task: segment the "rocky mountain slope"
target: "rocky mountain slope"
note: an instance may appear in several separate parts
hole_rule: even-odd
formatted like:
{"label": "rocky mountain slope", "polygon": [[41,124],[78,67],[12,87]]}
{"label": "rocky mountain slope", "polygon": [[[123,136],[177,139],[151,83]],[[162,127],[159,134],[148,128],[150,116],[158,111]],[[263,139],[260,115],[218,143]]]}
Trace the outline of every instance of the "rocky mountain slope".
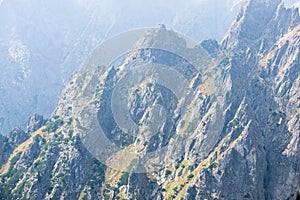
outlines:
{"label": "rocky mountain slope", "polygon": [[[40,113],[48,117],[53,111],[58,102],[61,91],[65,86],[72,74],[79,69],[81,64],[91,51],[102,41],[122,32],[142,27],[154,27],[160,23],[164,23],[171,27],[199,40],[210,37],[221,39],[235,17],[239,7],[238,0],[214,1],[205,0],[201,1],[189,1],[177,0],[175,5],[172,1],[146,1],[142,3],[138,0],[130,1],[130,4],[116,0],[90,0],[86,1],[60,0],[45,2],[34,0],[3,0],[0,7],[0,68],[1,72],[0,81],[0,133],[5,134],[15,126],[26,126],[26,119],[33,113]],[[219,22],[219,18],[224,19]]]}
{"label": "rocky mountain slope", "polygon": [[[203,41],[200,46],[189,47],[181,36],[163,27],[148,32],[120,59],[108,66],[89,65],[75,74],[63,92],[59,103],[52,117],[45,121],[37,115],[30,118],[27,132],[15,128],[8,136],[0,137],[1,166],[0,175],[0,198],[6,199],[212,199],[295,199],[296,192],[300,185],[300,165],[299,161],[300,149],[300,87],[300,18],[298,9],[284,7],[280,0],[251,0],[246,4],[220,44],[213,40]],[[167,70],[169,77],[177,72],[188,82],[177,94],[174,81],[156,82],[154,65],[169,66],[168,70],[162,67],[159,74],[167,80],[163,70]],[[124,107],[128,109],[130,117],[136,126],[130,131],[126,130],[121,111]],[[117,89],[126,88],[127,103],[123,104],[123,96],[114,99]],[[143,76],[141,72],[155,74],[150,76]],[[183,83],[178,75],[175,83]],[[100,132],[99,125],[102,135],[92,135]],[[134,80],[138,80],[140,84],[135,84]],[[114,101],[120,102],[115,106]]]}

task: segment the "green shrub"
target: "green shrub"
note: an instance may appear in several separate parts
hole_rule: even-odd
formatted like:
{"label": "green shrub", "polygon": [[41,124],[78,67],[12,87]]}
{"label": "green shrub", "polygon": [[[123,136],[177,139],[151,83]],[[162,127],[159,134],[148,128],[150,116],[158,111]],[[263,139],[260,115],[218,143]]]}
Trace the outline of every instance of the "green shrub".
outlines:
{"label": "green shrub", "polygon": [[215,168],[216,166],[217,168],[217,163],[214,162],[210,164],[208,168],[211,169]]}
{"label": "green shrub", "polygon": [[19,160],[21,156],[21,152],[18,153],[11,159],[10,164],[12,166],[14,166],[18,160]]}
{"label": "green shrub", "polygon": [[172,171],[171,171],[167,169],[165,173],[165,177],[167,177],[172,174]]}
{"label": "green shrub", "polygon": [[251,198],[251,195],[248,193],[244,195],[244,198],[248,198],[247,199]]}
{"label": "green shrub", "polygon": [[188,177],[188,179],[191,179],[195,176],[193,174],[189,174]]}
{"label": "green shrub", "polygon": [[53,121],[52,120],[48,120],[45,125],[45,129],[44,127],[43,132],[50,132],[48,133],[55,132],[62,124],[63,126],[63,120],[59,119],[57,119]]}
{"label": "green shrub", "polygon": [[221,64],[225,66],[229,64],[230,63],[230,59],[227,57],[225,58],[221,61]]}
{"label": "green shrub", "polygon": [[193,164],[192,166],[191,164],[189,167],[188,165],[188,170],[192,171],[194,168]]}
{"label": "green shrub", "polygon": [[126,185],[128,184],[129,174],[129,172],[124,172],[121,177],[118,184],[119,186]]}
{"label": "green shrub", "polygon": [[67,124],[70,126],[73,120],[74,119],[70,118],[67,120]]}

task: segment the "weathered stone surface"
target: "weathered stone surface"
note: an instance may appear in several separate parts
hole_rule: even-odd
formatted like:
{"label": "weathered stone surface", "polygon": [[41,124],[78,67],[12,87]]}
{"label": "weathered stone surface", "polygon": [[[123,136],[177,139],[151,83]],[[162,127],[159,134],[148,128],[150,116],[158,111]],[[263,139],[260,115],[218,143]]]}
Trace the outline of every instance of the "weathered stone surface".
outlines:
{"label": "weathered stone surface", "polygon": [[32,117],[31,115],[28,121],[27,127],[27,131],[28,133],[32,133],[36,131],[41,127],[44,125],[45,121],[43,117],[43,116],[37,114],[33,114]]}

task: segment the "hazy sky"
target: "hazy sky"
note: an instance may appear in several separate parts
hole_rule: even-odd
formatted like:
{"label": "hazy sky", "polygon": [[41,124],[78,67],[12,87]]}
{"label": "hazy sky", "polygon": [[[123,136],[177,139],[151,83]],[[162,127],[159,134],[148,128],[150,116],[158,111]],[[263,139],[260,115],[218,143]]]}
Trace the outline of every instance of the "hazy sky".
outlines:
{"label": "hazy sky", "polygon": [[18,28],[25,24],[28,29],[35,25],[37,26],[44,22],[46,28],[53,25],[52,31],[56,31],[57,24],[65,24],[65,26],[76,29],[93,22],[84,21],[85,19],[90,20],[94,20],[95,24],[101,26],[106,25],[102,28],[108,29],[112,35],[121,32],[136,28],[154,26],[161,23],[165,24],[170,28],[178,29],[182,31],[197,40],[210,37],[220,39],[236,15],[238,8],[236,5],[239,0],[151,0],[146,1],[136,0],[129,0],[125,1],[117,0],[54,0],[50,1],[40,0],[4,0],[0,13],[0,21],[1,25],[8,24],[9,28],[0,31],[7,32],[14,28]]}

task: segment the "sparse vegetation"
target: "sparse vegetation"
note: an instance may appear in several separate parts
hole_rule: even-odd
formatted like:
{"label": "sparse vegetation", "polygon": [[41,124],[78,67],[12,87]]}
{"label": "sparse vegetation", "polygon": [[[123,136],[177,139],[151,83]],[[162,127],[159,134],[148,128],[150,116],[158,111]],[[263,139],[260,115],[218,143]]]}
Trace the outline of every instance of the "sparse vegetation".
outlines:
{"label": "sparse vegetation", "polygon": [[221,65],[227,66],[230,62],[230,61],[229,57],[225,57],[221,62]]}
{"label": "sparse vegetation", "polygon": [[217,163],[214,162],[210,164],[208,168],[211,169],[215,168],[216,166],[217,168]]}
{"label": "sparse vegetation", "polygon": [[68,123],[69,127],[72,123],[73,119],[71,118],[70,117],[67,121],[67,125]]}
{"label": "sparse vegetation", "polygon": [[119,186],[126,185],[128,184],[129,174],[129,172],[124,172],[121,177],[118,183]]}
{"label": "sparse vegetation", "polygon": [[244,195],[244,198],[248,198],[247,199],[251,198],[251,195],[248,193]]}
{"label": "sparse vegetation", "polygon": [[191,179],[195,176],[193,174],[189,174],[188,177],[188,179]]}
{"label": "sparse vegetation", "polygon": [[197,120],[193,120],[193,121],[189,123],[186,129],[187,134],[188,133],[192,133],[196,127],[197,123]]}
{"label": "sparse vegetation", "polygon": [[63,126],[63,120],[62,120],[58,118],[55,119],[53,116],[53,119],[47,121],[45,125],[45,129],[44,127],[43,132],[55,132],[62,124]]}
{"label": "sparse vegetation", "polygon": [[165,177],[167,178],[168,176],[172,174],[172,171],[171,171],[167,169],[165,173]]}

